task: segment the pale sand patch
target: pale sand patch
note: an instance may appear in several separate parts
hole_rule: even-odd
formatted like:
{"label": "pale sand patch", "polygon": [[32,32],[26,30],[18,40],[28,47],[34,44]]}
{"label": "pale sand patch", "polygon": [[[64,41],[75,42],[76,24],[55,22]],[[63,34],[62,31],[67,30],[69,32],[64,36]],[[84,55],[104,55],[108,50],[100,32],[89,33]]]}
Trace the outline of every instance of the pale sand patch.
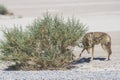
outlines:
{"label": "pale sand patch", "polygon": [[[62,15],[66,17],[70,16],[71,17],[73,16],[80,20],[85,24],[90,27],[89,30],[90,31],[120,31],[120,26],[119,28],[120,22],[119,23],[120,19],[120,1],[118,0],[85,0],[43,0],[18,0],[20,1],[14,0],[1,0],[1,3],[7,6],[8,8],[12,12],[16,15],[24,17],[40,17],[47,11],[49,11],[51,14],[56,15],[54,14]],[[25,24],[24,19],[22,23],[23,24]]]}
{"label": "pale sand patch", "polygon": [[68,15],[72,16],[70,15],[76,15],[85,16],[90,15],[103,14],[105,13],[106,15],[113,14],[120,14],[120,8],[119,10],[120,5],[120,1],[118,0],[96,0],[98,1],[94,0],[18,0],[20,1],[14,0],[1,0],[1,3],[7,6],[11,11],[17,15],[28,16],[39,16],[44,13],[42,12],[49,11],[53,14],[57,13],[59,14],[63,14],[68,16]]}

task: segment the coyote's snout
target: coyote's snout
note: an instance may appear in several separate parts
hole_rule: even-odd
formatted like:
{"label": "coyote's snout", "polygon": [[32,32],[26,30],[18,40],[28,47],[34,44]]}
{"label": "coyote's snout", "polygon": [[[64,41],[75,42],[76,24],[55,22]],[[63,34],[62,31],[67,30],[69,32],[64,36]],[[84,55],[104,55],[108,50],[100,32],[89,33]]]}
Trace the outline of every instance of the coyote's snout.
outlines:
{"label": "coyote's snout", "polygon": [[102,48],[107,52],[107,60],[110,60],[110,56],[112,52],[111,49],[111,38],[107,33],[101,32],[90,32],[86,34],[85,35],[82,40],[83,48],[83,49],[80,54],[80,58],[81,57],[81,53],[82,54],[84,50],[87,50],[88,53],[90,53],[90,49],[92,48],[92,55],[91,60],[93,60],[94,54],[94,49],[95,45],[100,44],[101,44]]}

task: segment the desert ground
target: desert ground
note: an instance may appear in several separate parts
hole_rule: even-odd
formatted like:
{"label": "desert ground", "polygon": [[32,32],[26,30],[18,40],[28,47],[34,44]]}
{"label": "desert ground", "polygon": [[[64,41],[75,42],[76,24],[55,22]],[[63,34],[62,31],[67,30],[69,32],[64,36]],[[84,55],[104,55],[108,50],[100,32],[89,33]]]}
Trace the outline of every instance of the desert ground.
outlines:
{"label": "desert ground", "polygon": [[[0,4],[4,4],[10,11],[14,13],[14,16],[6,16],[0,15],[0,28],[2,31],[2,28],[6,27],[10,28],[14,26],[15,25],[20,25],[24,28],[28,25],[32,23],[32,22],[35,18],[40,17],[47,11],[54,15],[56,14],[61,15],[62,15],[66,18],[69,17],[73,17],[73,16],[78,19],[82,22],[87,25],[89,29],[88,32],[95,31],[105,32],[109,34],[111,36],[112,42],[112,51],[111,60],[107,61],[105,60],[107,55],[101,47],[102,46],[98,45],[95,48],[95,52],[94,59],[91,63],[90,60],[91,54],[87,54],[87,52],[83,52],[81,60],[78,61],[73,64],[76,66],[74,69],[85,71],[92,71],[90,72],[97,71],[120,71],[120,1],[118,0],[0,0]],[[82,49],[76,46],[76,47],[73,48],[73,52],[78,58],[78,56]],[[8,66],[7,63],[1,62],[0,63],[0,70],[2,70],[2,71]],[[0,30],[0,40],[5,38],[4,37],[4,36]]]}

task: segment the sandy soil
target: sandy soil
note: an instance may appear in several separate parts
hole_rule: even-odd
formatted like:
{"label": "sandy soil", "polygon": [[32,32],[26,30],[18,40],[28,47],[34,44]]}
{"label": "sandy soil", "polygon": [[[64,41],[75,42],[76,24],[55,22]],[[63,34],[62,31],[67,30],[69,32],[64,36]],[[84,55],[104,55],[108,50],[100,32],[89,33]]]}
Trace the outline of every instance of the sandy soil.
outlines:
{"label": "sandy soil", "polygon": [[98,1],[94,0],[49,0],[51,1],[47,0],[18,0],[20,1],[12,0],[1,0],[0,2],[4,4],[13,12],[17,15],[28,16],[41,16],[39,15],[44,13],[43,12],[47,11],[47,10],[51,12],[52,13],[57,13],[62,14],[63,12],[63,14],[68,16],[69,15],[76,15],[74,16],[79,15],[77,16],[81,15],[85,16],[90,15],[102,14],[102,15],[106,14],[107,15],[114,14],[118,15],[119,13],[120,1],[118,0],[96,0]]}
{"label": "sandy soil", "polygon": [[[112,41],[112,52],[111,59],[110,61],[106,61],[105,58],[106,58],[106,54],[100,46],[101,45],[96,46],[95,51],[95,58],[91,63],[90,61],[89,63],[91,54],[87,54],[85,51],[83,55],[82,56],[83,58],[76,63],[74,65],[78,67],[75,69],[86,70],[109,70],[120,70],[120,57],[119,59],[120,53],[120,36],[119,38],[120,32],[120,26],[119,28],[120,22],[120,1],[118,0],[77,0],[18,0],[0,0],[0,3],[5,5],[10,11],[14,13],[15,16],[7,17],[9,16],[0,16],[0,31],[5,26],[9,28],[13,27],[13,25],[22,25],[23,28],[29,24],[31,24],[33,20],[37,17],[40,17],[44,12],[49,11],[52,15],[57,14],[62,15],[66,17],[70,16],[70,17],[74,16],[79,19],[85,24],[89,27],[89,31],[102,31],[106,32],[111,35]],[[77,55],[79,55],[81,48],[77,47],[74,48],[74,53]],[[4,37],[1,31],[0,32],[0,41]],[[4,65],[4,63],[0,61],[0,65]],[[1,70],[3,70],[3,67],[0,67]]]}

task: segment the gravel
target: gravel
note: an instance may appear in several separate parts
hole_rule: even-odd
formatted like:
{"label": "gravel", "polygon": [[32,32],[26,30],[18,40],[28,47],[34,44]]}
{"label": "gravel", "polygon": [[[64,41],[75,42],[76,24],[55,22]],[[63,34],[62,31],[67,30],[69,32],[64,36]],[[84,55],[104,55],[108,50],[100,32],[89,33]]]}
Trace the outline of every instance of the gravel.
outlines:
{"label": "gravel", "polygon": [[96,72],[92,71],[94,72],[84,71],[75,70],[61,71],[55,71],[57,70],[53,71],[49,71],[49,70],[47,71],[1,71],[0,73],[1,77],[0,75],[0,80],[120,80],[120,71],[96,71],[98,72],[94,71]]}

